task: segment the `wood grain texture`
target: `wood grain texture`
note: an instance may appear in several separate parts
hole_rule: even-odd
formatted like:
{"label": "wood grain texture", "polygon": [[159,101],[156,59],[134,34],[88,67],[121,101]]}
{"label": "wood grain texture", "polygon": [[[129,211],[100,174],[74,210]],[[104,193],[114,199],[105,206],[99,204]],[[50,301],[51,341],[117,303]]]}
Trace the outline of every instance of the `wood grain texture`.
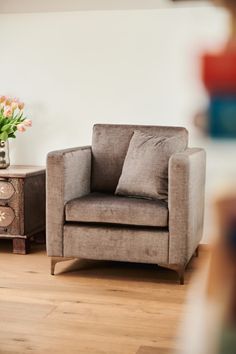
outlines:
{"label": "wood grain texture", "polygon": [[28,242],[22,240],[17,243],[16,238],[23,239],[30,238],[34,235],[45,230],[45,214],[46,200],[45,181],[45,170],[40,167],[30,166],[10,166],[8,169],[0,171],[0,238],[13,238],[13,252],[25,254],[29,248]]}
{"label": "wood grain texture", "polygon": [[0,206],[0,223],[1,227],[5,228],[9,226],[13,221],[15,217],[15,215],[14,210],[10,207],[4,206]]}
{"label": "wood grain texture", "polygon": [[3,200],[7,200],[9,199],[14,195],[15,191],[15,190],[12,184],[4,179],[2,181],[0,178],[0,199]]}
{"label": "wood grain texture", "polygon": [[45,173],[45,167],[38,166],[22,165],[11,165],[6,169],[2,169],[0,172],[0,177],[11,178],[24,178],[28,176],[31,176],[36,175],[42,173],[42,174]]}
{"label": "wood grain texture", "polygon": [[38,232],[45,229],[46,211],[45,213],[46,203],[46,189],[45,185],[46,181],[45,172],[44,170],[44,174],[38,174],[24,179],[24,220],[25,218],[24,232],[26,235]]}
{"label": "wood grain texture", "polygon": [[202,258],[202,252],[198,258],[194,258],[188,267],[186,273],[186,285],[180,286],[176,278],[175,272],[150,265],[117,263],[113,262],[95,262],[74,260],[58,264],[56,277],[49,275],[50,260],[41,246],[33,244],[31,253],[26,256],[12,255],[11,250],[11,243],[7,240],[1,240],[0,247],[0,353],[22,353],[93,354],[154,354],[156,349],[158,354],[171,353],[176,344],[177,329],[180,321],[185,311],[185,298],[194,268]]}
{"label": "wood grain texture", "polygon": [[26,239],[20,238],[14,238],[13,241],[13,253],[16,254],[24,254],[24,255],[28,253],[30,249],[30,243],[29,239],[25,238]]}
{"label": "wood grain texture", "polygon": [[140,347],[137,353],[138,354],[171,354],[171,351],[169,349],[165,349],[156,347],[145,346],[141,346],[143,347]]}
{"label": "wood grain texture", "polygon": [[[24,208],[22,196],[23,196],[23,179],[13,178],[5,178],[5,181],[10,183],[14,189],[14,193],[8,200],[0,198],[0,205],[3,206],[8,206],[14,210],[15,217],[11,224],[6,228],[5,227],[1,227],[1,223],[0,226],[0,233],[4,235],[24,235]],[[1,169],[0,174],[1,179],[2,177]],[[2,178],[1,181],[2,183]]]}

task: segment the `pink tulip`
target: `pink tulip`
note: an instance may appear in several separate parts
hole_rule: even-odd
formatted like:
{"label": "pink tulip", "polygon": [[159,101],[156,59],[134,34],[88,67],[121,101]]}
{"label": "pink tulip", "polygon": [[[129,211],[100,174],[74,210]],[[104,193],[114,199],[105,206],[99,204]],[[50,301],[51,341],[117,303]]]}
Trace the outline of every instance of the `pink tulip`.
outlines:
{"label": "pink tulip", "polygon": [[14,101],[13,101],[11,105],[12,110],[14,110],[18,107],[18,103]]}
{"label": "pink tulip", "polygon": [[10,117],[11,117],[13,112],[11,108],[7,108],[6,110],[5,108],[4,115],[4,116],[9,118]]}
{"label": "pink tulip", "polygon": [[23,102],[19,102],[18,105],[19,110],[23,110],[24,106],[24,103]]}
{"label": "pink tulip", "polygon": [[17,126],[17,130],[20,132],[25,132],[26,128],[25,128],[24,124],[20,124]]}
{"label": "pink tulip", "polygon": [[27,127],[32,127],[32,121],[29,119],[24,119],[26,120],[22,123]]}
{"label": "pink tulip", "polygon": [[5,96],[0,96],[0,103],[1,103],[5,102],[6,98]]}

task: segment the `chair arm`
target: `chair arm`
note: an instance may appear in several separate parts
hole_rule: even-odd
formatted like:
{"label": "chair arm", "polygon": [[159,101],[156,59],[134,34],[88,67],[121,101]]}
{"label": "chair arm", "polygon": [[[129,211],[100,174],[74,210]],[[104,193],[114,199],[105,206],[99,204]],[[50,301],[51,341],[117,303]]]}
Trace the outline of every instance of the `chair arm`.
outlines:
{"label": "chair arm", "polygon": [[202,237],[203,230],[204,214],[205,188],[206,154],[203,149],[195,148],[189,148],[181,153],[177,153],[172,156],[169,161],[169,199],[168,203],[169,209],[169,264],[186,265],[192,256],[198,245]]}
{"label": "chair arm", "polygon": [[90,191],[91,169],[91,147],[87,146],[88,147],[82,147],[50,152],[47,157],[47,184],[46,215],[47,252],[49,256],[63,256],[63,228],[65,220],[64,211],[64,207],[67,202],[72,199],[78,197],[88,194]]}

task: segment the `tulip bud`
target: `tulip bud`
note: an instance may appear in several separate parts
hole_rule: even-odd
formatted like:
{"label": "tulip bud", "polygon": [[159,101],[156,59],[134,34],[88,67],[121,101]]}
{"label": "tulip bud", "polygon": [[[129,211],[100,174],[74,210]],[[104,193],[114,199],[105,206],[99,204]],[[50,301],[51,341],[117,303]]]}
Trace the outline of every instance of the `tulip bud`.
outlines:
{"label": "tulip bud", "polygon": [[24,106],[24,103],[23,102],[19,102],[18,105],[19,110],[23,110]]}
{"label": "tulip bud", "polygon": [[10,106],[12,102],[13,101],[9,98],[7,98],[5,102],[6,107],[7,106]]}
{"label": "tulip bud", "polygon": [[26,120],[22,123],[27,127],[32,127],[32,121],[29,119],[24,119]]}
{"label": "tulip bud", "polygon": [[8,118],[12,116],[13,112],[11,108],[8,108],[4,110],[4,116]]}
{"label": "tulip bud", "polygon": [[21,124],[17,125],[17,130],[20,132],[24,132],[26,129],[24,125],[25,124]]}
{"label": "tulip bud", "polygon": [[15,102],[13,101],[11,105],[12,110],[16,110],[14,109],[18,108],[18,106],[17,102]]}

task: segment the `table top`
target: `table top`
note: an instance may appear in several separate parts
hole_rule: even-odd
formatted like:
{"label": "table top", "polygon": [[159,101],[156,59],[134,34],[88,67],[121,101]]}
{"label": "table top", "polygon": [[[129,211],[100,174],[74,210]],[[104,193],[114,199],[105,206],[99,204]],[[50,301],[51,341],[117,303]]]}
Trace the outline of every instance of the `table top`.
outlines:
{"label": "table top", "polygon": [[15,177],[16,178],[24,178],[30,176],[42,174],[46,173],[45,172],[45,167],[41,166],[23,165],[11,165],[6,169],[0,169],[0,178],[2,177],[11,178]]}

